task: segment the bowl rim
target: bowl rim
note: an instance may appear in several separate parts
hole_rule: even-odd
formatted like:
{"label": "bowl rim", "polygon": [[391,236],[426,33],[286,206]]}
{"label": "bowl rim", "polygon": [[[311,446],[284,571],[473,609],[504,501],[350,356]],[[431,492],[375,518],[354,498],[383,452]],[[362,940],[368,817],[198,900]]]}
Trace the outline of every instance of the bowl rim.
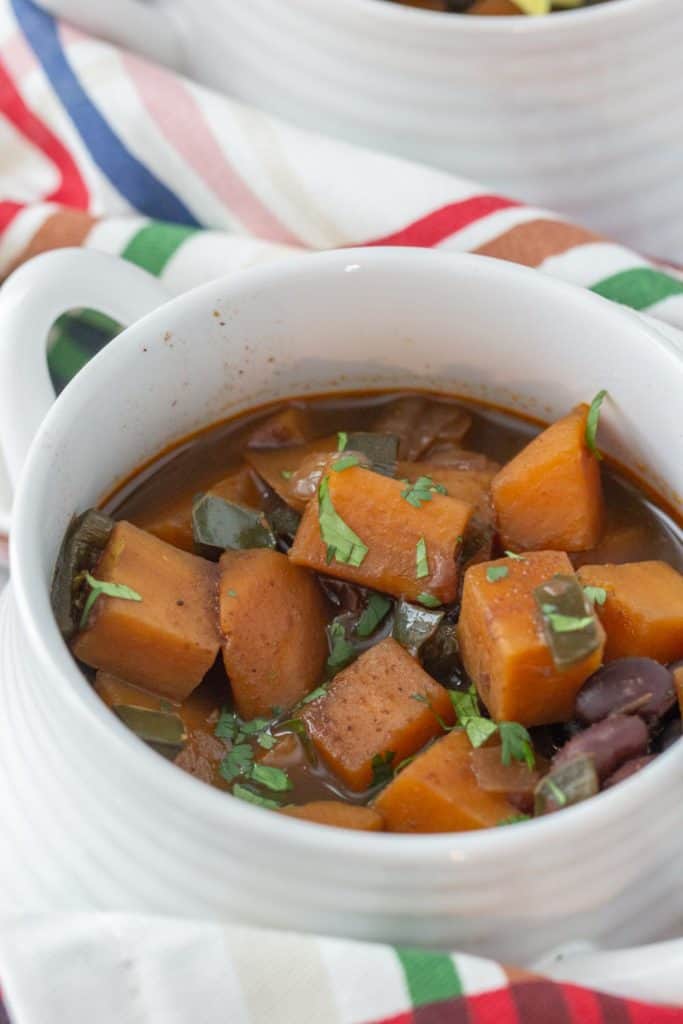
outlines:
{"label": "bowl rim", "polygon": [[[344,0],[344,6],[383,21],[397,24],[402,20],[408,24],[412,21],[415,27],[424,28],[427,24],[426,19],[431,19],[433,26],[443,33],[447,24],[454,23],[447,31],[469,32],[473,34],[492,35],[502,32],[519,34],[556,32],[559,27],[547,23],[557,21],[548,17],[519,16],[460,16],[447,12],[412,7],[384,0]],[[576,26],[587,24],[588,28],[620,16],[624,17],[633,12],[649,7],[655,7],[662,0],[607,0],[603,3],[562,12],[562,23],[569,20]]]}
{"label": "bowl rim", "polygon": [[[631,311],[582,288],[538,273],[534,269],[488,257],[408,247],[360,247],[300,255],[206,282],[171,300],[125,329],[84,367],[51,407],[32,444],[15,494],[14,521],[18,523],[10,538],[11,591],[28,645],[41,669],[59,686],[69,714],[78,716],[85,727],[98,730],[103,743],[112,745],[133,761],[136,773],[151,789],[161,792],[183,813],[192,811],[223,830],[238,829],[251,838],[277,840],[281,852],[300,854],[305,852],[349,857],[356,865],[373,858],[387,866],[495,861],[501,853],[501,838],[496,828],[462,832],[422,834],[363,833],[300,821],[251,805],[184,772],[139,741],[98,698],[60,636],[53,618],[47,630],[34,611],[34,595],[45,586],[38,565],[30,572],[37,553],[31,550],[24,509],[33,502],[34,464],[43,457],[42,438],[54,431],[54,421],[68,414],[72,396],[98,378],[104,378],[125,347],[136,353],[139,336],[158,318],[167,329],[176,311],[193,304],[202,309],[208,299],[213,304],[217,287],[225,300],[283,283],[306,272],[335,273],[362,266],[380,271],[405,269],[414,260],[450,271],[473,269],[517,281],[525,293],[529,286],[557,297],[558,304],[577,304],[587,316],[607,318],[622,337],[631,332],[672,360],[674,373],[683,374],[683,350]],[[610,807],[612,820],[632,814],[633,807],[652,794],[670,776],[670,765],[683,758],[683,743],[678,743],[656,758],[654,763],[621,784],[559,814],[531,820],[504,830],[506,850],[546,841],[571,840],[576,828],[598,832],[604,825],[604,810]]]}

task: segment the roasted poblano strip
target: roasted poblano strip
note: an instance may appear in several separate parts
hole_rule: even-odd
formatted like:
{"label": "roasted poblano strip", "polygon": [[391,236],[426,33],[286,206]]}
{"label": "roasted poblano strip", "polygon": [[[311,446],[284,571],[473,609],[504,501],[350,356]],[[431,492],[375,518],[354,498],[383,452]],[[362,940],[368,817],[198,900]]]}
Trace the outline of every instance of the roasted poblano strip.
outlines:
{"label": "roasted poblano strip", "polygon": [[194,499],[192,511],[192,525],[194,542],[198,551],[206,557],[215,557],[225,550],[236,550],[265,547],[274,548],[276,544],[275,536],[260,511],[249,509],[212,494],[200,494]]}
{"label": "roasted poblano strip", "polygon": [[261,488],[262,494],[262,505],[265,518],[268,524],[280,543],[284,543],[286,547],[290,546],[298,528],[301,518],[301,514],[285,502],[274,490],[264,483]]}
{"label": "roasted poblano strip", "polygon": [[85,573],[93,569],[109,539],[114,523],[110,517],[95,509],[90,509],[79,516],[73,518],[63,540],[58,556],[52,584],[51,601],[59,629],[66,640],[70,640],[77,630],[85,597]]}
{"label": "roasted poblano strip", "polygon": [[423,646],[435,633],[444,617],[444,610],[433,610],[410,603],[401,599],[396,605],[394,616],[393,631],[393,637],[415,657],[419,654]]}
{"label": "roasted poblano strip", "polygon": [[359,453],[363,455],[369,460],[372,470],[386,476],[396,477],[399,439],[396,435],[370,432],[351,432],[346,435],[345,451]]}
{"label": "roasted poblano strip", "polygon": [[534,794],[536,816],[553,812],[582,801],[598,793],[599,783],[593,756],[584,755],[557,768],[542,778],[536,787]]}
{"label": "roasted poblano strip", "polygon": [[600,643],[600,629],[593,605],[586,596],[578,580],[574,576],[558,574],[534,589],[534,596],[543,626],[544,633],[556,667],[561,669],[582,660],[598,648]]}
{"label": "roasted poblano strip", "polygon": [[113,710],[125,725],[147,744],[172,761],[183,749],[188,739],[182,719],[178,714],[127,705],[114,705]]}

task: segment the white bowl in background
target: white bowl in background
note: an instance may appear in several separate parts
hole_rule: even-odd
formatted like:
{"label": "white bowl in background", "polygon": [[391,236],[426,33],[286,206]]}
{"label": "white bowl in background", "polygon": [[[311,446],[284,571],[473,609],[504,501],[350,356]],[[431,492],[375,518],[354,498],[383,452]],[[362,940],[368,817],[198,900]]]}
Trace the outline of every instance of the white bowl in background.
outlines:
{"label": "white bowl in background", "polygon": [[117,0],[115,5],[86,0],[41,0],[43,6],[91,31],[178,68],[198,80],[301,126],[438,166],[529,203],[549,207],[652,256],[683,263],[683,157],[683,2],[679,0],[608,0],[604,4],[544,17],[473,17],[419,10],[380,0]]}
{"label": "white bowl in background", "polygon": [[[167,303],[159,283],[131,265],[97,253],[64,250],[40,256],[17,271],[0,293],[0,438],[16,489],[11,538],[12,578],[0,611],[0,822],[0,880],[4,911],[115,909],[208,917],[346,936],[465,949],[522,963],[576,938],[617,946],[671,934],[681,921],[680,865],[683,852],[683,746],[680,742],[634,778],[576,808],[513,828],[431,836],[371,835],[304,824],[246,804],[189,777],[139,742],[97,698],[60,637],[50,608],[49,587],[60,539],[72,513],[92,505],[117,481],[175,438],[268,399],[328,391],[419,386],[481,399],[549,420],[606,386],[609,390],[601,433],[606,451],[633,469],[647,466],[648,480],[672,499],[683,494],[680,401],[683,385],[682,352],[629,311],[529,270],[489,259],[399,248],[341,251],[305,256],[214,281]],[[95,357],[54,402],[44,358],[48,327],[61,311],[94,307],[131,326]]]}

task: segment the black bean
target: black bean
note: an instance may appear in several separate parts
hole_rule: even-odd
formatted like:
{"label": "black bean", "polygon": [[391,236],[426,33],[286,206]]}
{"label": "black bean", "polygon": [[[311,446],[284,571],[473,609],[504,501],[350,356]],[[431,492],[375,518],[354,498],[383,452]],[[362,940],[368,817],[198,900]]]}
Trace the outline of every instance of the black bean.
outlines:
{"label": "black bean", "polygon": [[680,716],[669,721],[663,730],[659,739],[659,748],[661,752],[665,751],[681,738],[682,732],[682,725]]}
{"label": "black bean", "polygon": [[649,658],[628,657],[616,660],[598,669],[586,682],[580,691],[576,703],[576,715],[583,724],[591,725],[615,714],[638,714],[650,727],[663,718],[673,706],[676,700],[673,674],[668,668]]}
{"label": "black bean", "polygon": [[609,788],[621,782],[635,774],[654,760],[656,755],[648,755],[631,759],[623,764],[611,775],[607,778],[603,784],[603,789]]}
{"label": "black bean", "polygon": [[553,769],[584,755],[593,756],[598,777],[602,781],[612,775],[624,762],[643,755],[647,752],[649,736],[647,727],[640,717],[633,715],[615,715],[593,725],[567,742],[556,755],[553,761]]}

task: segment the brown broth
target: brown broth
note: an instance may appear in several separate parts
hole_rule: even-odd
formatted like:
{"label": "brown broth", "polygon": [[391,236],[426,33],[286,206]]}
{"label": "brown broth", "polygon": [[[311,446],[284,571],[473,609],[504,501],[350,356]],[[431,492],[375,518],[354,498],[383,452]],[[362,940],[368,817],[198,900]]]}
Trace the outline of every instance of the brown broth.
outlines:
{"label": "brown broth", "polygon": [[[240,467],[244,449],[251,431],[288,403],[276,403],[222,423],[186,440],[135,474],[105,502],[104,509],[118,519],[126,519],[144,528],[180,502],[185,510],[193,496]],[[607,561],[618,562],[661,559],[683,572],[683,540],[680,530],[666,514],[654,506],[636,486],[608,464],[602,464],[607,510],[605,535],[597,549],[573,556],[574,565]],[[220,657],[203,683],[179,709],[189,736],[188,749],[179,757],[183,768],[223,789],[231,788],[219,774],[216,742],[212,735],[221,708],[230,704],[229,684]],[[455,408],[465,406],[472,417],[472,425],[463,443],[469,451],[479,452],[500,463],[508,462],[540,428],[506,413],[438,396],[434,400],[451,402]],[[312,416],[314,437],[323,437],[341,430],[369,430],[380,411],[406,392],[357,396],[326,396],[290,403],[306,409]],[[320,764],[311,765],[299,743],[287,740],[294,753],[280,765],[286,768],[295,787],[290,795],[294,802],[338,797],[357,803],[366,802],[368,794],[351,793]],[[257,748],[257,756],[271,757]]]}

